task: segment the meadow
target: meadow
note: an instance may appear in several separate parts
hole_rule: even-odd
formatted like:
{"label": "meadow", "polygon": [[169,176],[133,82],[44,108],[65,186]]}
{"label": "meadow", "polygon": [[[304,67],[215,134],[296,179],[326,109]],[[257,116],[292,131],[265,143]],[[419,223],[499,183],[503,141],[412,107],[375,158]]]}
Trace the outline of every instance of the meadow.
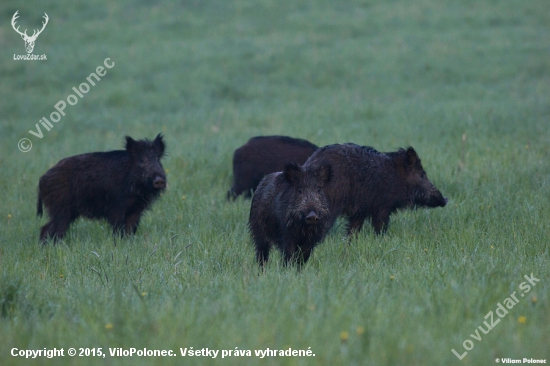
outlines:
{"label": "meadow", "polygon": [[[250,0],[20,1],[6,0],[0,7],[0,365],[490,365],[502,358],[550,359],[550,277],[548,239],[550,228],[550,14],[547,0],[514,1],[466,0],[375,1],[371,0]],[[282,266],[279,253],[273,255],[264,273],[258,270],[247,226],[250,200],[225,201],[232,180],[231,153],[253,136],[275,134],[304,138],[318,145],[352,142],[385,151],[414,146],[431,181],[450,199],[446,208],[403,211],[393,215],[388,233],[377,237],[368,226],[348,245],[343,222],[338,223],[302,270]],[[159,131],[165,135],[168,156],[163,160],[169,188],[145,215],[135,236],[115,241],[106,221],[77,220],[61,244],[43,246],[38,243],[39,230],[47,218],[36,219],[37,179],[62,158],[86,152],[122,149],[125,135],[153,139]],[[75,105],[67,105],[62,118],[41,139],[29,133],[46,116],[108,58],[115,64]],[[47,61],[15,61],[13,55],[26,54],[23,41],[9,24],[18,9],[21,29],[39,28],[45,11],[50,22],[37,39],[34,54],[47,54]],[[175,357],[111,357],[108,348],[174,350]],[[181,357],[180,348],[251,351],[252,356]],[[64,349],[65,357],[27,359],[10,355],[14,350]],[[255,357],[254,350],[311,350],[315,357]],[[70,348],[101,349],[107,357],[67,357]],[[33,149],[24,153],[17,148],[22,137],[31,140]],[[505,312],[499,309],[512,294],[519,300]],[[527,291],[525,275],[536,277]]]}

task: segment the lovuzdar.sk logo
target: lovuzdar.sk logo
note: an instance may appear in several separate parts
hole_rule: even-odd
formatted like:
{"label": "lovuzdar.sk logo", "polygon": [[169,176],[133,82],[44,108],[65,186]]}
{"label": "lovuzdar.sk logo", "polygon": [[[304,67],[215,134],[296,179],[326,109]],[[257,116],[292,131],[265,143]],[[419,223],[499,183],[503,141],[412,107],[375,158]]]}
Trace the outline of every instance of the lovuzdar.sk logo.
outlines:
{"label": "lovuzdar.sk logo", "polygon": [[25,43],[25,48],[28,55],[18,55],[14,54],[14,60],[45,60],[47,59],[45,54],[41,55],[36,55],[32,54],[35,44],[37,38],[42,32],[45,28],[48,23],[49,19],[48,15],[45,12],[43,18],[45,19],[42,23],[42,27],[40,30],[34,29],[33,33],[30,37],[27,33],[27,29],[23,32],[19,31],[19,26],[16,27],[16,20],[19,18],[18,11],[16,11],[12,18],[11,24],[13,28],[21,37]]}

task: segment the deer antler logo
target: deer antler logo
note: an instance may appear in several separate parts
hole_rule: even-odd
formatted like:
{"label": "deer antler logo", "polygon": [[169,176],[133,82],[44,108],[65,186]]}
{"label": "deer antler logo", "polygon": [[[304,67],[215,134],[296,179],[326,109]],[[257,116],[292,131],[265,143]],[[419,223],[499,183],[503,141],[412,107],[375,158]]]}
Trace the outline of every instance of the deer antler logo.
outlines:
{"label": "deer antler logo", "polygon": [[18,15],[18,11],[16,11],[12,18],[11,24],[14,30],[19,34],[20,34],[25,43],[25,46],[27,53],[31,54],[34,48],[35,42],[39,34],[43,31],[47,24],[49,19],[46,13],[44,17],[43,17],[46,21],[42,22],[43,26],[39,31],[35,30],[34,29],[31,37],[26,34],[27,30],[23,32],[19,31],[19,25],[16,29],[16,20],[19,16]]}

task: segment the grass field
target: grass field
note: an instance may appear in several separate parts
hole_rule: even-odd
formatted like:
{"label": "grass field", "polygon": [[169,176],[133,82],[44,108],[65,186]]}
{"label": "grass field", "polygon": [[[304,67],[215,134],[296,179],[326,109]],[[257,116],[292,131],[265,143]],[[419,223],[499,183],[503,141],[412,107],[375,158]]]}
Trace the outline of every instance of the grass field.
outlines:
{"label": "grass field", "polygon": [[[513,1],[472,1],[274,0],[38,1],[4,1],[0,5],[0,365],[203,365],[492,365],[497,358],[529,358],[550,360],[550,277],[548,239],[550,231],[550,9],[547,0]],[[444,208],[395,213],[386,236],[376,237],[369,226],[348,246],[339,222],[302,271],[282,266],[276,253],[263,274],[258,271],[247,226],[250,201],[225,202],[225,194],[231,183],[231,153],[254,135],[283,134],[307,139],[319,145],[349,141],[387,151],[411,145],[416,149],[431,180],[451,202]],[[163,162],[170,186],[143,219],[136,236],[113,243],[110,226],[104,221],[78,220],[61,244],[42,247],[38,242],[39,229],[47,220],[35,218],[38,177],[62,158],[80,153],[121,149],[124,136],[153,138],[159,131],[166,135],[168,155]],[[107,57],[115,65],[48,131],[40,139],[29,133],[43,116],[48,117]],[[39,28],[45,11],[51,20],[36,42],[34,54],[47,54],[47,61],[15,61],[13,55],[26,54],[23,42],[9,24],[17,9],[21,28]],[[110,357],[108,348],[173,350],[178,357]],[[250,350],[253,356],[181,357],[179,349]],[[64,348],[65,357],[28,359],[11,356],[13,347],[22,350]],[[315,357],[255,357],[254,350],[311,350]],[[106,358],[66,356],[70,348],[101,348]],[[22,137],[32,141],[32,150],[23,154],[16,146]],[[514,293],[518,301],[500,318],[502,304]],[[519,286],[531,275],[540,280],[527,291]],[[498,323],[486,334],[477,327],[487,329],[489,311]]]}

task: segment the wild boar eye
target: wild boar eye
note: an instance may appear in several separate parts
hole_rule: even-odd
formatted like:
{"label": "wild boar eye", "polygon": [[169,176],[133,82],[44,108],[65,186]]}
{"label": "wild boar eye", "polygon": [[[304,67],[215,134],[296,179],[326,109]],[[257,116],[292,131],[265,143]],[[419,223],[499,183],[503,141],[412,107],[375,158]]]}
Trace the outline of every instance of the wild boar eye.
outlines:
{"label": "wild boar eye", "polygon": [[300,187],[298,190],[298,194],[302,194],[302,190]]}

